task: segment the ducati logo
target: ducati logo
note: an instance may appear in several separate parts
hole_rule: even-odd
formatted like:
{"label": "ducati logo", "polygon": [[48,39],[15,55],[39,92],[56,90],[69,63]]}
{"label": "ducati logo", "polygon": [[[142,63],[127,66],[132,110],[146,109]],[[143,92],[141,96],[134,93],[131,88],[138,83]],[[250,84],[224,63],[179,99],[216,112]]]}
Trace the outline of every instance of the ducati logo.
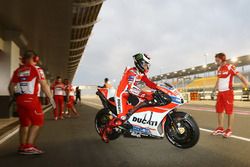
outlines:
{"label": "ducati logo", "polygon": [[156,121],[151,121],[153,113],[154,112],[151,112],[150,117],[150,118],[148,121],[146,118],[147,114],[146,113],[143,119],[141,118],[133,117],[132,121],[135,122],[139,123],[146,124],[153,126],[157,126],[158,124],[158,122]]}

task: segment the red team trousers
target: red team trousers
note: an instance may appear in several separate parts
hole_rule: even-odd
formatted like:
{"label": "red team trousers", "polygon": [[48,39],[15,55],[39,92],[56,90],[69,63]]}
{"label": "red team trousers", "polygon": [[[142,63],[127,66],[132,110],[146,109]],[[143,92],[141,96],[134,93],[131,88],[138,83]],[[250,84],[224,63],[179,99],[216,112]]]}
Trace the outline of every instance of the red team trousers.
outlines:
{"label": "red team trousers", "polygon": [[56,107],[54,111],[54,117],[58,117],[58,111],[59,113],[59,117],[62,117],[64,108],[64,96],[60,95],[54,95],[54,99],[56,104]]}

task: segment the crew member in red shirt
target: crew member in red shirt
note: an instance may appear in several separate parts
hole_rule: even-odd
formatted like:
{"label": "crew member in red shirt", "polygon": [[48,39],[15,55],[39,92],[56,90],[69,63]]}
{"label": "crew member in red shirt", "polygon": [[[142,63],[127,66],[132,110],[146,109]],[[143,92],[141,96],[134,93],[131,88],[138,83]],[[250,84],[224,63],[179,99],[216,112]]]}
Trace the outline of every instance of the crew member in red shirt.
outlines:
{"label": "crew member in red shirt", "polygon": [[38,97],[39,85],[40,83],[42,89],[50,100],[51,104],[55,107],[55,104],[52,96],[50,92],[49,87],[46,82],[44,74],[42,69],[35,65],[39,62],[39,58],[33,50],[29,50],[24,53],[22,60],[23,65],[16,69],[13,75],[9,85],[9,91],[11,96],[15,96],[16,100],[17,107],[17,111],[19,115],[20,125],[20,145],[18,151],[21,154],[42,154],[43,151],[34,146],[40,128],[44,123],[44,116],[40,102]]}
{"label": "crew member in red shirt", "polygon": [[74,105],[75,98],[74,97],[74,92],[75,92],[73,87],[69,80],[67,78],[65,81],[65,90],[67,98],[67,102],[68,116],[71,117],[71,113],[73,112],[75,116],[79,116],[79,114],[76,109]]}
{"label": "crew member in red shirt", "polygon": [[[217,135],[221,134],[222,135],[226,138],[231,136],[232,132],[232,125],[234,117],[233,112],[234,95],[233,88],[233,80],[234,76],[236,76],[241,80],[245,87],[248,87],[248,82],[244,76],[237,71],[235,66],[227,63],[226,60],[226,55],[223,53],[219,53],[215,55],[215,60],[218,65],[219,65],[217,73],[217,80],[214,91],[218,91],[216,107],[216,111],[218,115],[218,127],[214,130],[213,135]],[[224,111],[225,111],[228,116],[228,127],[225,131],[223,127]]]}
{"label": "crew member in red shirt", "polygon": [[54,120],[58,120],[58,110],[59,112],[59,118],[61,119],[65,119],[63,118],[64,106],[64,100],[65,90],[65,86],[62,82],[62,79],[59,75],[56,79],[55,83],[51,86],[51,90],[53,91],[53,94],[56,105],[56,107],[54,111]]}

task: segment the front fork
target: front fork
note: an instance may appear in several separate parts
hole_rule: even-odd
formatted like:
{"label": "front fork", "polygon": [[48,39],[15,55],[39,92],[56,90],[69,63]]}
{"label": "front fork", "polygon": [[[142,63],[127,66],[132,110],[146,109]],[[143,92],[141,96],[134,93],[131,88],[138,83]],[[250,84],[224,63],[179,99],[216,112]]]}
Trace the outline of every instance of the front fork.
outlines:
{"label": "front fork", "polygon": [[176,119],[172,117],[172,114],[178,110],[175,109],[171,111],[167,114],[167,117],[170,122],[170,124],[178,134],[182,135],[185,131],[185,128],[181,126],[181,125],[180,121],[184,119],[187,119],[188,113],[183,119],[179,120],[176,120]]}

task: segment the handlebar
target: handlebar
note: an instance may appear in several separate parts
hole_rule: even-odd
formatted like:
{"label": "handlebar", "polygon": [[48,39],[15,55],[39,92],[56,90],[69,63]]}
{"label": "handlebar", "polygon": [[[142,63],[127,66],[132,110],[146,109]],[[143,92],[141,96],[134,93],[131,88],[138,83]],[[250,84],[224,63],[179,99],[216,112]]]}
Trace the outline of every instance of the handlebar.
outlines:
{"label": "handlebar", "polygon": [[163,105],[167,105],[167,104],[171,103],[172,100],[171,97],[162,91],[160,90],[156,90],[153,95],[153,100],[149,101],[149,104],[163,106]]}

